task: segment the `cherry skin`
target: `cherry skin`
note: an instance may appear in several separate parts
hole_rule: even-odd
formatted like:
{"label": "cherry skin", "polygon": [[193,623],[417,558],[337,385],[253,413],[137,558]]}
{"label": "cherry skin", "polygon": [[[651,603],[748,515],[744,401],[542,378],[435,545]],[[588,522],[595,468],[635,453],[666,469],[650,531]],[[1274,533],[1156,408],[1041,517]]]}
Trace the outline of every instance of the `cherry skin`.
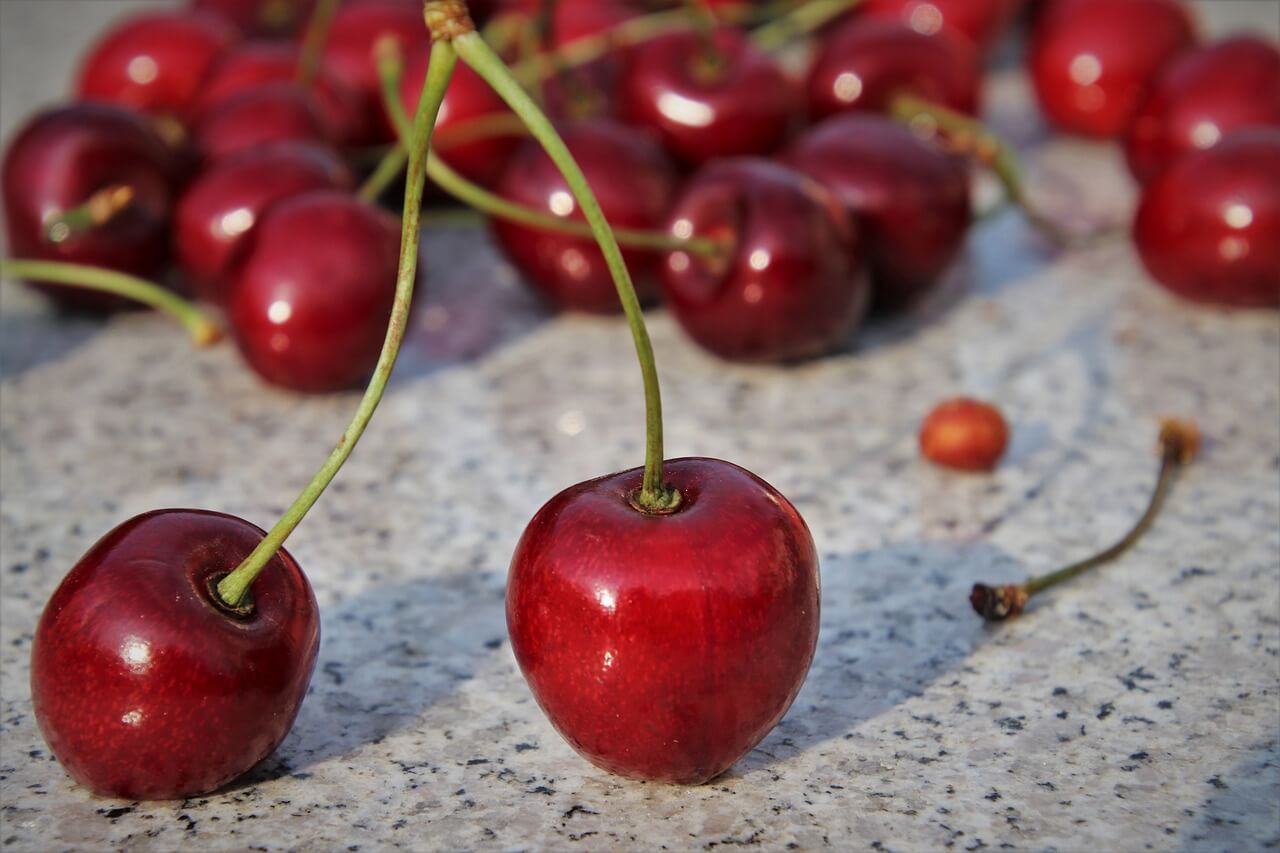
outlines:
{"label": "cherry skin", "polygon": [[1280,52],[1271,41],[1250,35],[1238,35],[1201,48],[1191,49],[1168,64],[1156,78],[1149,93],[1134,118],[1125,139],[1126,154],[1131,171],[1140,182],[1149,181],[1184,154],[1193,150],[1210,147],[1225,135],[1237,129],[1255,126],[1280,126]]}
{"label": "cherry skin", "polygon": [[935,284],[961,250],[971,219],[967,162],[918,137],[900,123],[878,115],[854,113],[834,116],[808,131],[788,152],[784,162],[835,192],[863,231],[875,307],[892,310],[908,305]]}
{"label": "cherry skin", "polygon": [[[654,230],[662,227],[676,189],[675,173],[660,145],[650,137],[607,119],[597,119],[561,127],[561,134],[596,195],[611,226]],[[601,253],[592,239],[559,234],[495,218],[492,229],[502,251],[541,292],[562,307],[594,313],[616,313],[622,309],[616,289]],[[512,158],[496,187],[499,194],[521,204],[577,221],[585,221],[561,174],[536,141],[528,139]],[[642,301],[656,295],[654,275],[660,256],[653,251],[625,251],[624,256]]]}
{"label": "cherry skin", "polygon": [[250,235],[230,274],[226,300],[236,342],[251,367],[269,383],[304,392],[325,392],[352,388],[368,378],[377,362],[393,304],[400,245],[399,221],[382,210],[338,191],[317,191],[297,195],[272,205]]}
{"label": "cherry skin", "polygon": [[750,472],[720,459],[688,458],[665,462],[664,478],[682,494],[682,504],[670,515],[647,515],[629,503],[642,481],[640,468],[577,484],[554,496],[529,523],[512,558],[507,589],[507,620],[513,651],[536,700],[560,734],[585,758],[609,772],[647,780],[696,785],[720,775],[762,740],[784,715],[803,683],[815,649],[819,625],[819,573],[814,543],[802,518],[785,497]]}
{"label": "cherry skin", "polygon": [[979,108],[981,85],[981,70],[977,54],[970,45],[945,33],[930,36],[924,35],[897,21],[855,17],[834,30],[821,42],[807,78],[807,98],[811,117],[816,120],[838,112],[855,110],[884,112],[889,108],[895,95],[907,92],[961,112],[976,114]]}
{"label": "cherry skin", "polygon": [[700,345],[723,358],[759,362],[791,361],[821,354],[840,344],[858,323],[868,302],[869,290],[861,269],[863,240],[835,194],[797,172],[765,160],[744,158],[711,163],[689,181],[668,219],[670,232],[680,237],[698,236],[724,240],[733,248],[728,258],[705,258],[682,251],[670,253],[660,269],[663,294],[678,322]]}
{"label": "cherry skin", "polygon": [[1236,131],[1212,148],[1188,153],[1145,187],[1132,231],[1142,261],[1153,278],[1175,294],[1197,302],[1236,307],[1280,307],[1280,128],[1250,128]]}
{"label": "cherry skin", "polygon": [[[112,104],[79,104],[46,110],[30,119],[11,143],[3,159],[2,182],[8,253],[14,258],[56,260],[98,266],[148,278],[157,274],[165,264],[168,221],[177,179],[177,166],[173,153],[145,118]],[[68,211],[85,203],[94,193],[114,185],[130,187],[134,199],[104,223],[52,242],[46,234],[46,216],[55,211]],[[104,310],[129,304],[124,298],[85,289],[36,285],[61,307],[73,310]]]}
{"label": "cherry skin", "polygon": [[989,403],[966,397],[959,397],[944,401],[936,406],[923,421],[919,435],[919,444],[923,456],[938,465],[957,470],[979,472],[993,469],[1006,450],[1009,439],[1008,424],[1000,411]]}
{"label": "cherry skin", "polygon": [[225,280],[237,250],[269,207],[280,200],[312,190],[351,188],[352,176],[340,159],[329,149],[308,143],[284,142],[240,152],[215,163],[186,188],[176,207],[173,232],[174,253],[199,298],[218,305],[223,301]]}
{"label": "cherry skin", "polygon": [[148,512],[125,521],[97,542],[64,578],[43,610],[32,645],[31,686],[34,716],[51,751],[70,776],[96,794],[132,800],[178,799],[211,792],[247,772],[275,750],[289,731],[306,692],[316,661],[320,629],[316,600],[302,570],[288,553],[280,550],[252,586],[252,610],[240,616],[220,607],[209,585],[238,564],[264,536],[263,531],[238,517],[187,508]]}
{"label": "cherry skin", "polygon": [[1025,0],[867,0],[857,8],[857,15],[896,19],[922,34],[929,35],[944,32],[962,37],[982,52],[988,51],[1009,26]]}
{"label": "cherry skin", "polygon": [[192,8],[220,16],[247,37],[273,37],[286,36],[298,30],[309,20],[314,0],[191,0]]}
{"label": "cherry skin", "polygon": [[1160,67],[1195,42],[1194,25],[1185,8],[1175,0],[1050,0],[1036,19],[1028,52],[1028,66],[1040,106],[1047,118],[1060,129],[1090,137],[1111,138],[1123,133]]}
{"label": "cherry skin", "polygon": [[206,72],[221,53],[229,48],[237,38],[235,30],[219,17],[193,11],[142,13],[122,20],[109,29],[90,50],[80,66],[77,93],[81,100],[113,102],[153,115],[168,116],[185,122]]}
{"label": "cherry skin", "polygon": [[236,153],[271,143],[286,141],[306,141],[328,145],[332,140],[317,101],[309,92],[291,83],[274,83],[244,92],[215,105],[207,112],[199,116],[193,132],[194,148],[206,164]]}
{"label": "cherry skin", "polygon": [[798,118],[798,99],[795,87],[772,58],[755,48],[743,32],[723,27],[714,32],[713,41],[720,58],[713,61],[705,52],[701,35],[691,32],[673,32],[646,42],[642,50],[633,51],[620,84],[621,112],[628,121],[658,130],[667,149],[687,164],[697,164],[715,157],[770,153],[781,145]]}

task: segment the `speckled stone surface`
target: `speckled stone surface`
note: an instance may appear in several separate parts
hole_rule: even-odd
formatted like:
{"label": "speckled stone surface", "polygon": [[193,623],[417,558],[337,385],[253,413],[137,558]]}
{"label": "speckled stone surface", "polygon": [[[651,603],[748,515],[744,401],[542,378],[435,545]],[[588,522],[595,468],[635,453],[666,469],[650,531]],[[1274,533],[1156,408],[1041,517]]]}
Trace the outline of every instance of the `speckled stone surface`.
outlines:
{"label": "speckled stone surface", "polygon": [[[31,634],[41,606],[75,559],[116,522],[153,507],[190,506],[230,511],[267,526],[310,475],[350,414],[355,396],[303,398],[263,388],[230,347],[193,352],[170,323],[138,313],[102,323],[55,320],[32,295],[6,284],[0,304],[0,840],[10,850],[341,849],[772,849],[1253,850],[1280,846],[1280,320],[1274,313],[1224,313],[1180,304],[1147,281],[1124,239],[1065,255],[1053,253],[1011,213],[975,228],[968,253],[937,298],[910,318],[867,328],[844,354],[790,369],[728,367],[695,349],[661,310],[650,316],[666,393],[669,454],[722,456],[750,468],[788,494],[809,521],[822,556],[823,612],[819,651],[802,694],[780,726],[724,778],[691,790],[614,779],[580,760],[553,731],[530,698],[506,643],[502,603],[506,564],[525,521],[564,485],[641,462],[640,384],[622,322],[552,315],[524,290],[479,232],[441,229],[424,240],[429,287],[389,395],[348,467],[289,545],[317,588],[324,635],[316,677],[293,732],[267,763],[228,790],[189,802],[148,804],[96,799],[70,782],[49,755],[32,720],[27,682]],[[1208,438],[1202,457],[1180,482],[1153,532],[1124,560],[1045,597],[1024,620],[985,629],[965,600],[974,580],[1013,581],[1089,552],[1119,534],[1141,508],[1155,475],[1154,420],[1167,412],[1195,416]],[[4,131],[63,87],[79,46],[126,3],[2,0]],[[918,459],[914,428],[933,401],[962,391],[997,399],[1013,422],[1012,452],[991,477],[945,474]],[[1083,200],[1100,220],[1125,221],[1134,194],[1114,149],[1055,140],[1033,154],[1035,188],[1049,204]],[[1001,119],[1030,113],[1024,84],[1013,74],[998,78],[992,100]],[[1238,13],[1271,27],[1266,3],[1211,4],[1211,29]]]}

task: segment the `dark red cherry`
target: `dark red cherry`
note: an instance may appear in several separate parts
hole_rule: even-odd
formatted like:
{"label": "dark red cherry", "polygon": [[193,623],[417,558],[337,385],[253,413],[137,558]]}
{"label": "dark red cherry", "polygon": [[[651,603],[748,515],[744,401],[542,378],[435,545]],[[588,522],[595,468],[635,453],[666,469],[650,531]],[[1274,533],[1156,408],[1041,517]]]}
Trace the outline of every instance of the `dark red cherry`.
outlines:
{"label": "dark red cherry", "polygon": [[204,162],[209,163],[238,152],[275,142],[300,141],[329,144],[332,140],[316,99],[307,91],[291,83],[274,83],[243,92],[215,105],[197,119],[193,132],[194,147]]}
{"label": "dark red cherry", "polygon": [[784,158],[786,163],[834,192],[861,226],[876,308],[896,309],[908,304],[937,282],[961,249],[971,218],[967,162],[919,138],[899,122],[875,114],[846,114],[831,117],[810,130],[795,143]]}
{"label": "dark red cherry", "polygon": [[[569,118],[605,115],[615,116],[618,109],[620,76],[633,48],[614,44],[605,55],[591,62],[554,74],[541,83],[546,111],[552,116]],[[544,50],[561,50],[579,40],[610,32],[626,21],[638,15],[636,9],[616,0],[571,0],[552,4],[550,24]],[[536,15],[540,12],[539,0],[524,4],[529,14]]]}
{"label": "dark red cherry", "polygon": [[[586,177],[612,226],[651,230],[661,228],[675,192],[676,176],[660,145],[645,134],[607,119],[597,119],[561,127],[562,136]],[[540,291],[563,308],[608,314],[622,310],[617,293],[603,257],[592,239],[567,236],[499,219],[493,221],[493,232],[504,253]],[[497,186],[498,193],[514,201],[568,219],[585,220],[559,171],[534,140],[527,140],[512,158]],[[660,256],[654,252],[628,251],[623,254],[642,300],[657,294],[653,276]]]}
{"label": "dark red cherry", "polygon": [[816,550],[804,520],[782,494],[750,472],[718,459],[689,458],[666,461],[663,476],[682,496],[682,504],[670,515],[645,515],[630,504],[643,476],[639,468],[571,486],[551,499],[529,523],[512,559],[507,586],[507,620],[513,651],[534,696],[556,729],[583,757],[609,772],[653,781],[698,784],[720,775],[753,747],[781,720],[803,683],[814,653],[819,627],[819,577]]}
{"label": "dark red cherry", "polygon": [[728,258],[709,258],[681,251],[670,253],[660,269],[663,295],[681,326],[700,344],[717,355],[735,360],[781,362],[819,355],[842,343],[861,318],[870,293],[859,265],[863,240],[836,195],[796,171],[764,160],[745,158],[711,163],[690,179],[668,219],[670,232],[679,237],[699,236],[722,240],[733,248]]}
{"label": "dark red cherry", "polygon": [[315,0],[190,0],[192,8],[220,16],[239,30],[244,35],[250,37],[276,37],[289,35],[303,28],[309,20]]}
{"label": "dark red cherry", "polygon": [[234,516],[198,510],[168,508],[127,519],[95,544],[63,579],[43,611],[32,646],[31,688],[34,716],[51,751],[70,776],[96,794],[130,800],[179,799],[211,792],[245,773],[274,751],[288,732],[306,693],[318,651],[319,622],[315,597],[299,566],[285,550],[277,553],[251,588],[252,610],[239,616],[222,608],[209,586],[240,563],[264,536],[262,529]]}
{"label": "dark red cherry", "polygon": [[[50,109],[31,118],[11,143],[4,157],[2,182],[8,252],[14,258],[57,260],[99,266],[151,278],[165,265],[168,222],[177,173],[174,155],[147,120],[133,112],[110,104],[79,104]],[[103,224],[70,234],[55,243],[46,231],[49,216],[77,208],[97,192],[113,186],[127,186],[133,194],[132,201]],[[99,310],[128,304],[121,298],[85,289],[39,286],[60,305],[70,309]]]}
{"label": "dark red cherry", "polygon": [[94,45],[81,63],[76,91],[81,100],[113,102],[154,115],[169,116],[186,121],[206,72],[221,53],[230,47],[237,38],[235,30],[219,17],[193,11],[141,13],[122,20],[110,28]]}
{"label": "dark red cherry", "polygon": [[323,392],[351,388],[369,377],[378,359],[394,299],[400,242],[398,220],[380,209],[337,191],[317,191],[294,196],[273,205],[254,229],[231,272],[227,294],[228,314],[239,348],[251,367],[268,382],[298,391]]}
{"label": "dark red cherry", "polygon": [[980,106],[981,70],[977,54],[970,45],[943,32],[933,36],[924,35],[897,21],[855,17],[838,27],[822,40],[807,79],[809,113],[814,119],[849,110],[886,112],[896,94],[907,92],[961,112],[976,114]]}
{"label": "dark red cherry", "polygon": [[352,183],[351,174],[336,155],[328,149],[310,143],[284,142],[239,152],[213,164],[186,189],[176,207],[173,234],[174,253],[199,299],[220,304],[224,296],[225,279],[237,250],[271,205],[281,200],[312,190],[349,189]]}
{"label": "dark red cherry", "polygon": [[1169,63],[1160,73],[1129,128],[1125,141],[1127,160],[1136,179],[1147,182],[1189,151],[1211,147],[1233,130],[1255,126],[1280,126],[1280,52],[1273,43],[1253,35],[1240,35],[1203,47],[1190,49]]}
{"label": "dark red cherry", "polygon": [[921,34],[932,35],[942,32],[961,36],[983,53],[990,49],[1011,23],[1024,4],[1024,0],[867,0],[857,7],[856,13],[863,16],[897,19]]}
{"label": "dark red cherry", "polygon": [[1280,128],[1250,128],[1236,131],[1211,148],[1189,152],[1146,186],[1135,218],[1133,234],[1141,259],[1154,279],[1179,296],[1199,302],[1238,307],[1280,307]]}
{"label": "dark red cherry", "polygon": [[1050,0],[1038,15],[1029,46],[1027,63],[1042,112],[1054,125],[1066,131],[1099,138],[1115,137],[1125,130],[1160,67],[1195,42],[1194,25],[1185,7],[1173,0]]}
{"label": "dark red cherry", "polygon": [[696,164],[714,157],[771,153],[784,142],[799,114],[799,100],[795,87],[772,58],[755,48],[742,31],[726,28],[716,29],[713,39],[717,54],[707,54],[701,35],[691,32],[673,32],[645,43],[643,49],[633,51],[620,83],[621,111],[628,121],[656,129],[668,150],[687,163]]}

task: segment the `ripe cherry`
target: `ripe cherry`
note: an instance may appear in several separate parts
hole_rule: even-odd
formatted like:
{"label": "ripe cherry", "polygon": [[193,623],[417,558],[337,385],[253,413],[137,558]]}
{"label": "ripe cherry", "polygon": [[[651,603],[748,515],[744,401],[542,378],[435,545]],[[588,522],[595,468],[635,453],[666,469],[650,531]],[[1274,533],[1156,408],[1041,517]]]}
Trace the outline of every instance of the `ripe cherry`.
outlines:
{"label": "ripe cherry", "polygon": [[1133,233],[1141,259],[1154,279],[1179,296],[1199,302],[1238,307],[1280,307],[1280,128],[1250,128],[1236,131],[1210,149],[1189,152],[1145,187],[1135,219]]}
{"label": "ripe cherry", "polygon": [[922,456],[941,466],[966,471],[988,471],[993,469],[1006,450],[1009,438],[1008,425],[1000,411],[989,403],[966,397],[959,397],[940,402],[926,417],[920,429],[919,440]]}
{"label": "ripe cherry", "polygon": [[273,83],[244,92],[215,105],[197,119],[193,133],[194,147],[204,162],[209,163],[232,154],[271,143],[287,141],[304,141],[325,144],[332,142],[329,130],[316,100],[309,92],[291,83]]}
{"label": "ripe cherry", "polygon": [[706,258],[682,251],[670,253],[660,270],[663,294],[678,322],[700,345],[725,358],[748,361],[790,361],[825,353],[843,341],[861,319],[870,293],[860,267],[863,240],[835,194],[797,172],[765,160],[744,158],[710,163],[689,181],[668,219],[670,232],[679,237],[703,236],[720,239],[733,248],[724,258]]}
{"label": "ripe cherry", "polygon": [[195,9],[220,16],[244,35],[250,37],[275,37],[288,35],[300,29],[309,19],[315,0],[192,0],[190,5]]}
{"label": "ripe cherry", "polygon": [[1063,130],[1099,138],[1115,137],[1124,131],[1160,67],[1195,42],[1194,24],[1184,6],[1173,0],[1050,0],[1036,19],[1028,52],[1028,66],[1041,109],[1049,120]]}
{"label": "ripe cherry", "polygon": [[233,570],[263,537],[263,531],[234,515],[172,508],[132,517],[96,543],[64,578],[43,611],[32,646],[31,685],[34,716],[55,758],[76,781],[100,795],[129,799],[177,799],[211,792],[251,769],[278,747],[290,728],[306,692],[318,652],[319,622],[314,594],[300,568],[288,553],[280,550],[252,588],[252,606],[240,613],[229,612],[211,588],[219,576]]}
{"label": "ripe cherry", "polygon": [[[596,195],[611,226],[650,229],[662,226],[675,192],[676,176],[661,147],[645,134],[603,118],[561,127],[561,134]],[[493,222],[493,232],[501,248],[531,283],[556,303],[566,308],[597,313],[614,313],[621,309],[615,286],[594,239],[558,234],[500,219]],[[514,201],[561,217],[584,219],[561,174],[536,141],[528,139],[511,159],[497,186],[498,193]],[[655,252],[629,251],[623,253],[642,300],[657,293],[653,277],[660,256]]]}
{"label": "ripe cherry", "polygon": [[897,19],[921,34],[932,35],[942,32],[963,37],[982,52],[988,51],[1011,23],[1023,4],[1023,0],[867,0],[857,8],[857,15]]}
{"label": "ripe cherry", "polygon": [[784,161],[836,193],[862,228],[875,306],[892,309],[904,306],[929,289],[945,271],[961,248],[971,219],[967,162],[917,137],[899,122],[873,114],[835,115],[807,132],[788,152]]}
{"label": "ripe cherry", "polygon": [[1126,155],[1132,172],[1140,182],[1149,181],[1184,154],[1193,150],[1210,147],[1233,130],[1254,126],[1280,126],[1280,50],[1270,41],[1251,35],[1238,35],[1201,48],[1190,49],[1169,63],[1155,79],[1150,92],[1136,114],[1126,136]]}
{"label": "ripe cherry", "polygon": [[226,300],[236,342],[251,367],[270,383],[305,392],[324,392],[350,388],[368,378],[378,359],[393,301],[400,244],[399,226],[394,216],[338,191],[317,191],[294,196],[272,205],[247,239],[246,247],[231,271]]}
{"label": "ripe cherry", "polygon": [[537,701],[561,735],[585,758],[609,772],[655,781],[696,784],[715,778],[756,745],[782,717],[801,687],[813,655],[819,627],[819,574],[814,543],[802,518],[781,493],[747,471],[720,459],[675,459],[664,464],[665,480],[681,493],[681,504],[669,515],[646,514],[631,504],[642,478],[639,468],[571,486],[551,499],[530,521],[512,559],[507,590],[507,620],[513,651]]}

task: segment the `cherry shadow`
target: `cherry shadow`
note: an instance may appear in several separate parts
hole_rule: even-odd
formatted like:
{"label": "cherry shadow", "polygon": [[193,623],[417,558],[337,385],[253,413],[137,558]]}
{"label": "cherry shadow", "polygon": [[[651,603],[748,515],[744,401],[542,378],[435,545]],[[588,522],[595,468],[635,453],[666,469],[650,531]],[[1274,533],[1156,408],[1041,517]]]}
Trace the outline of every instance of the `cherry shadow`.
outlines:
{"label": "cherry shadow", "polygon": [[99,318],[72,315],[61,317],[53,314],[30,311],[6,311],[0,314],[0,381],[15,378],[43,364],[55,362],[77,350],[102,331],[104,321]]}

